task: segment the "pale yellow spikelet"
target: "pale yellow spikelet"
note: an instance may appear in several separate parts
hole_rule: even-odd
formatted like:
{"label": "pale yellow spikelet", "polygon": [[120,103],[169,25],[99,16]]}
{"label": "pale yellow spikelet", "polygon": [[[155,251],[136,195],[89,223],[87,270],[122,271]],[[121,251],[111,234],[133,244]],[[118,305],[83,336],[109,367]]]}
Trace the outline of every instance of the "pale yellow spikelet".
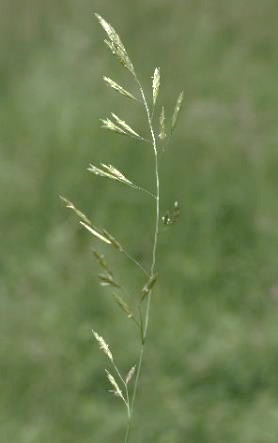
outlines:
{"label": "pale yellow spikelet", "polygon": [[155,196],[149,191],[137,185],[126,177],[126,176],[113,166],[110,164],[108,165],[103,163],[101,164],[101,168],[96,166],[91,163],[90,163],[88,168],[86,169],[90,172],[95,174],[96,175],[111,179],[122,183],[134,189],[145,192],[153,197]]}
{"label": "pale yellow spikelet", "polygon": [[116,55],[115,52],[114,46],[110,40],[104,39],[104,42],[109,48],[114,55]]}
{"label": "pale yellow spikelet", "polygon": [[111,113],[113,117],[117,123],[124,131],[130,135],[139,139],[142,140],[142,137],[135,131],[124,121],[119,118],[115,113]]}
{"label": "pale yellow spikelet", "polygon": [[103,169],[105,169],[107,170],[109,175],[113,176],[114,179],[118,180],[130,185],[133,185],[133,183],[123,175],[120,171],[110,164],[109,165],[103,164],[102,165]]}
{"label": "pale yellow spikelet", "polygon": [[102,336],[99,335],[96,331],[92,330],[93,334],[99,345],[99,347],[107,356],[112,362],[113,360],[113,356],[110,350],[108,345],[105,341]]}
{"label": "pale yellow spikelet", "polygon": [[128,318],[133,318],[133,313],[131,309],[124,299],[118,294],[117,293],[113,293],[113,296],[116,302],[121,309],[127,314]]}
{"label": "pale yellow spikelet", "polygon": [[161,140],[165,140],[167,136],[166,132],[165,123],[165,118],[166,120],[165,114],[165,110],[163,105],[162,108],[159,121],[160,123],[160,128],[159,137]]}
{"label": "pale yellow spikelet", "polygon": [[107,118],[105,119],[100,119],[102,123],[102,128],[111,130],[112,131],[123,135],[127,135],[126,131],[125,131],[109,119]]}
{"label": "pale yellow spikelet", "polygon": [[110,78],[105,76],[103,78],[104,80],[110,87],[118,92],[123,95],[129,98],[137,101],[137,99],[129,92],[117,83]]}
{"label": "pale yellow spikelet", "polygon": [[81,221],[80,220],[80,224],[86,228],[90,233],[99,239],[108,244],[112,244],[112,243],[108,238],[101,234],[95,229],[85,223]]}
{"label": "pale yellow spikelet", "polygon": [[113,276],[113,272],[112,271],[108,265],[103,254],[100,254],[97,250],[93,249],[93,251],[94,255],[100,266],[106,273],[112,277]]}
{"label": "pale yellow spikelet", "polygon": [[103,286],[111,286],[116,288],[120,288],[119,282],[118,284],[110,273],[106,272],[105,274],[99,274],[98,277],[100,281],[100,285]]}
{"label": "pale yellow spikelet", "polygon": [[177,99],[177,100],[173,114],[171,124],[171,133],[172,133],[176,126],[178,118],[183,102],[184,98],[184,95],[183,90],[179,95]]}
{"label": "pale yellow spikelet", "polygon": [[114,178],[113,176],[105,171],[104,171],[98,167],[92,164],[90,164],[88,168],[88,171],[94,173],[96,175],[104,177],[113,178]]}
{"label": "pale yellow spikelet", "polygon": [[155,70],[153,76],[152,88],[153,92],[153,105],[154,107],[159,93],[160,83],[160,68],[155,68]]}
{"label": "pale yellow spikelet", "polygon": [[158,277],[158,273],[155,273],[149,277],[149,279],[142,289],[142,296],[141,301],[148,295],[153,288],[156,282]]}
{"label": "pale yellow spikelet", "polygon": [[87,216],[81,211],[77,208],[76,207],[71,201],[62,196],[60,196],[60,199],[65,203],[66,207],[67,208],[71,209],[78,217],[86,223],[90,225],[91,223],[91,222]]}
{"label": "pale yellow spikelet", "polygon": [[122,246],[118,240],[109,232],[106,229],[102,229],[102,231],[106,238],[115,248],[116,249],[121,252],[125,251],[124,250]]}
{"label": "pale yellow spikelet", "polygon": [[102,17],[99,14],[95,13],[95,17],[96,16],[100,24],[103,28],[108,36],[109,40],[105,40],[105,42],[111,50],[114,55],[116,56],[123,65],[125,67],[135,76],[135,71],[132,63],[128,56],[125,48],[119,36],[113,27]]}
{"label": "pale yellow spikelet", "polygon": [[111,373],[107,370],[105,370],[107,375],[107,377],[109,381],[114,389],[111,392],[115,393],[113,394],[121,398],[125,401],[125,399],[120,388],[119,387],[115,379]]}
{"label": "pale yellow spikelet", "polygon": [[89,165],[88,170],[88,171],[93,173],[96,175],[112,179],[127,185],[133,188],[139,189],[137,188],[139,187],[132,182],[123,174],[120,171],[110,164],[108,165],[102,163],[100,168],[92,164]]}
{"label": "pale yellow spikelet", "polygon": [[127,385],[131,380],[133,377],[135,373],[136,367],[136,365],[132,366],[130,370],[128,371],[125,381]]}
{"label": "pale yellow spikelet", "polygon": [[161,218],[163,224],[168,225],[172,225],[178,222],[178,221],[180,217],[180,208],[179,203],[180,202],[176,201],[174,202],[174,206],[172,210],[168,210],[165,215]]}

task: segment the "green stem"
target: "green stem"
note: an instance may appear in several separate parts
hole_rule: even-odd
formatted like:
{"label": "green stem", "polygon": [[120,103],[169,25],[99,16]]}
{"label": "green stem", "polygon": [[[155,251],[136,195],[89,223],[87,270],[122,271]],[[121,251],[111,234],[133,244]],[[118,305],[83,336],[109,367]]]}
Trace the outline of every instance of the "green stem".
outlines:
{"label": "green stem", "polygon": [[144,353],[144,341],[141,345],[140,354],[137,369],[136,373],[136,377],[134,387],[132,399],[131,406],[131,414],[133,414],[135,401],[138,386],[141,370]]}
{"label": "green stem", "polygon": [[[150,278],[152,278],[154,274],[156,265],[156,257],[158,240],[159,228],[160,197],[160,187],[158,165],[158,153],[157,149],[156,140],[152,124],[152,117],[146,99],[143,89],[137,77],[134,77],[139,87],[143,102],[146,111],[150,133],[151,131],[152,142],[155,158],[155,168],[156,190],[155,201],[156,199],[156,210],[155,227],[153,247],[152,254],[152,261],[150,273]],[[131,417],[133,414],[134,408],[141,372],[144,354],[145,344],[146,339],[148,331],[150,312],[151,303],[152,291],[149,291],[147,298],[147,303],[143,328],[143,333],[141,346],[137,369],[135,382],[131,404]],[[131,421],[129,420],[127,427],[126,434],[125,443],[128,443],[128,437],[129,439]]]}
{"label": "green stem", "polygon": [[125,443],[128,443],[129,435],[130,431],[131,419],[129,418],[126,430],[125,437]]}

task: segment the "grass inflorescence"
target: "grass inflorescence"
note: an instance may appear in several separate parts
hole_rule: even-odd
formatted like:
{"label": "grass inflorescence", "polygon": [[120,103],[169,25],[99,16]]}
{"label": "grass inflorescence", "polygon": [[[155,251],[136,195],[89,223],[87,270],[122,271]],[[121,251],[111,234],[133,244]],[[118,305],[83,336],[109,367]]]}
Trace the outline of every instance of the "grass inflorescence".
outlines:
{"label": "grass inflorescence", "polygon": [[[110,349],[103,337],[93,330],[93,335],[99,346],[108,359],[114,376],[109,370],[105,369],[106,374],[112,388],[110,392],[119,398],[126,407],[127,415],[127,420],[124,443],[129,441],[131,427],[142,368],[146,340],[148,333],[152,295],[158,277],[157,264],[157,251],[160,222],[169,225],[177,221],[179,214],[179,204],[175,202],[173,212],[169,212],[160,219],[160,190],[159,155],[164,144],[168,142],[176,126],[183,100],[183,92],[179,93],[168,129],[166,123],[165,107],[161,106],[161,111],[157,113],[156,108],[160,90],[160,67],[155,67],[152,79],[152,99],[148,100],[138,76],[133,63],[129,57],[120,37],[113,27],[99,14],[94,14],[106,33],[108,39],[104,40],[112,53],[131,74],[140,98],[136,97],[108,76],[102,77],[106,84],[123,96],[140,103],[145,114],[149,134],[141,135],[139,131],[132,128],[128,123],[112,111],[111,117],[101,118],[102,128],[147,144],[147,150],[152,146],[154,158],[154,168],[153,172],[155,185],[153,191],[133,182],[111,164],[107,165],[103,163],[99,166],[89,164],[88,171],[98,176],[108,178],[126,185],[136,191],[143,191],[153,199],[154,226],[153,243],[150,251],[151,261],[150,269],[145,269],[144,265],[131,255],[112,234],[105,229],[95,226],[91,220],[68,199],[61,197],[67,208],[71,209],[79,218],[80,223],[93,237],[109,246],[114,247],[118,253],[122,253],[144,273],[145,281],[136,301],[136,310],[129,306],[122,286],[118,282],[102,254],[95,250],[94,253],[102,272],[98,277],[101,285],[110,287],[113,292],[113,299],[130,320],[134,320],[134,326],[138,329],[139,347],[137,365],[131,364],[126,376],[122,374]],[[134,380],[133,387],[130,388],[132,380]]]}

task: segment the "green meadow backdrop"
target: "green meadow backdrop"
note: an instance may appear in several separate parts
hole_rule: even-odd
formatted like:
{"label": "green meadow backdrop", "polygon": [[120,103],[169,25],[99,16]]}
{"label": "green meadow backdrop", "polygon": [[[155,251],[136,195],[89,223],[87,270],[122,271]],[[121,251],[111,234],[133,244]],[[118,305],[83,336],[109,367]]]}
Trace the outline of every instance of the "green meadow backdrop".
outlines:
{"label": "green meadow backdrop", "polygon": [[125,413],[118,399],[111,395],[104,372],[107,362],[91,337],[92,326],[109,342],[122,370],[128,370],[137,357],[136,338],[132,325],[113,302],[109,290],[98,287],[96,275],[98,271],[92,252],[93,246],[105,253],[135,298],[142,282],[134,267],[90,237],[58,199],[59,193],[71,199],[92,217],[95,223],[110,230],[147,266],[150,262],[154,218],[150,198],[86,172],[89,163],[110,162],[141,185],[153,187],[153,156],[149,147],[100,129],[99,119],[114,111],[139,130],[145,123],[142,109],[109,89],[100,78],[107,75],[132,89],[128,75],[117,63],[103,43],[104,33],[92,15],[95,10],[108,19],[120,33],[145,87],[151,94],[151,76],[155,66],[160,66],[162,81],[159,105],[166,104],[167,117],[172,112],[178,92],[184,88],[185,102],[175,137],[161,157],[162,211],[166,211],[177,199],[181,207],[181,220],[175,227],[162,229],[159,248],[160,277],[153,300],[150,332],[138,398],[132,443],[278,443],[278,274],[278,3],[274,0],[185,0],[97,1],[81,0],[34,0],[6,2],[2,0],[0,20],[0,347],[0,441],[4,443],[119,443],[123,441]]}

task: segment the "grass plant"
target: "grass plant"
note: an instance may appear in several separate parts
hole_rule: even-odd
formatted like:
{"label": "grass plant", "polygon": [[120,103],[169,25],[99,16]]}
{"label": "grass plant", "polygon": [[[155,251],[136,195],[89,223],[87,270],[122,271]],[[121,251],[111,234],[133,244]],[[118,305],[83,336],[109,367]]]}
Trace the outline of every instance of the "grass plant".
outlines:
{"label": "grass plant", "polygon": [[[165,127],[175,103],[175,84],[185,88],[186,110],[180,116],[173,143],[160,155],[161,195],[160,205],[162,216],[174,216],[173,201],[178,200],[182,209],[181,219],[173,228],[160,226],[157,263],[159,276],[152,299],[151,316],[131,435],[132,443],[278,443],[277,397],[278,253],[277,94],[278,2],[273,0],[164,2],[145,0],[128,4],[123,0],[108,2],[96,0],[93,9],[112,19],[127,43],[128,54],[133,55],[147,96],[151,98],[151,75],[155,64],[161,68],[162,86],[155,106],[160,118],[161,104],[167,104]],[[124,86],[136,98],[132,76],[106,52],[98,23],[90,15],[91,1],[33,1],[27,3],[15,0],[3,3],[1,22],[0,179],[1,187],[0,328],[1,416],[0,441],[15,443],[122,443],[126,416],[123,401],[108,392],[109,381],[104,372],[105,367],[117,378],[90,331],[92,327],[107,340],[123,374],[136,364],[137,327],[113,301],[112,286],[100,286],[92,246],[97,247],[113,270],[114,282],[125,286],[129,308],[144,284],[145,273],[106,243],[95,238],[73,219],[70,210],[63,211],[57,193],[67,196],[85,210],[97,226],[103,226],[116,235],[133,256],[149,270],[153,230],[152,197],[121,183],[86,172],[88,165],[112,164],[129,179],[152,190],[153,149],[139,140],[99,129],[98,117],[110,117],[110,111],[128,122],[140,136],[148,135],[140,102],[121,95],[100,78],[105,75]],[[132,394],[135,375],[128,384]]]}
{"label": "grass plant", "polygon": [[[135,301],[131,299],[131,306],[122,285],[118,282],[104,255],[95,250],[93,250],[102,273],[98,276],[101,285],[111,288],[114,300],[129,319],[133,320],[134,326],[138,331],[139,350],[137,364],[130,364],[130,368],[124,376],[105,339],[96,331],[92,330],[93,335],[100,348],[106,356],[111,366],[110,370],[105,369],[108,380],[112,388],[110,392],[119,398],[126,408],[127,420],[124,443],[129,441],[131,427],[142,368],[145,346],[149,328],[152,294],[158,278],[157,265],[157,253],[160,224],[171,225],[179,219],[179,203],[175,201],[173,211],[168,211],[164,216],[160,217],[160,189],[159,156],[175,130],[183,101],[183,91],[179,94],[170,120],[166,125],[165,106],[161,107],[160,114],[157,110],[157,105],[160,89],[160,67],[155,67],[152,79],[152,97],[148,99],[133,64],[121,39],[113,27],[100,14],[95,14],[98,21],[106,33],[107,37],[104,41],[115,57],[130,74],[137,90],[137,95],[130,92],[124,87],[106,75],[102,79],[119,94],[141,105],[146,117],[148,133],[143,135],[131,127],[128,123],[113,112],[111,116],[101,120],[103,128],[120,135],[130,137],[137,143],[146,143],[146,149],[152,148],[154,160],[153,170],[154,182],[154,190],[147,189],[143,186],[133,182],[112,165],[102,163],[99,167],[91,163],[87,170],[94,174],[123,184],[130,187],[135,191],[144,192],[147,198],[153,198],[154,227],[153,242],[150,252],[151,258],[151,263],[149,270],[127,250],[116,237],[105,229],[97,226],[79,209],[68,199],[61,197],[67,208],[71,209],[78,217],[81,225],[96,239],[115,249],[118,253],[123,254],[144,274],[145,282]],[[134,378],[134,382],[132,390],[130,387]]]}

